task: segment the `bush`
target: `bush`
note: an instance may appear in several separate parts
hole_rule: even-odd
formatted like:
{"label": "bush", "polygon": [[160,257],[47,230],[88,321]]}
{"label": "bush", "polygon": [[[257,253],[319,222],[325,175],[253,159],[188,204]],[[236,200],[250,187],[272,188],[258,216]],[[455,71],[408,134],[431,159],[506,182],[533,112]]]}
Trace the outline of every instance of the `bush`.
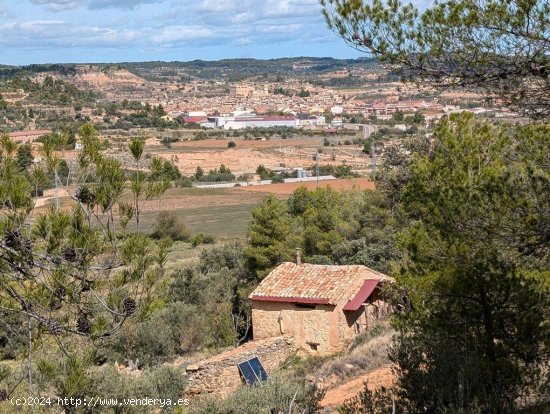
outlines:
{"label": "bush", "polygon": [[160,143],[165,146],[165,147],[170,148],[172,143],[175,142],[179,141],[179,139],[178,138],[165,136],[161,138]]}
{"label": "bush", "polygon": [[[222,164],[219,169],[214,169],[209,171],[208,175],[197,176],[197,172],[195,175],[198,181],[205,182],[222,182],[226,181],[230,182],[235,180],[235,175],[231,173],[231,169]],[[202,168],[201,171],[203,174]],[[198,173],[198,167],[197,170]]]}
{"label": "bush", "polygon": [[192,180],[188,177],[184,176],[181,176],[183,177],[179,180],[175,182],[175,186],[178,187],[185,188],[189,188],[193,186],[192,184]]}
{"label": "bush", "polygon": [[150,177],[151,181],[161,181],[166,180],[173,181],[177,180],[181,178],[181,174],[177,166],[173,164],[167,160],[163,159],[159,159],[159,163],[156,168],[152,169]]}
{"label": "bush", "polygon": [[204,313],[199,310],[196,306],[180,302],[172,302],[163,309],[153,314],[151,318],[143,322],[135,323],[127,322],[119,332],[114,336],[105,340],[99,347],[99,353],[104,358],[111,361],[121,361],[128,360],[137,361],[140,366],[151,366],[174,358],[179,355],[195,350],[207,345],[211,340],[208,333],[202,328],[206,322]]}
{"label": "bush", "polygon": [[[163,366],[144,371],[139,375],[134,375],[127,373],[119,372],[113,367],[109,365],[92,374],[92,379],[90,388],[88,389],[89,397],[96,396],[100,398],[111,399],[116,398],[121,400],[125,398],[135,398],[139,399],[144,398],[170,399],[174,401],[180,398],[186,387],[186,381],[181,369],[171,367]],[[147,413],[151,412],[152,407],[144,405],[129,405],[122,408],[118,407],[113,411],[109,408],[89,412],[112,412],[128,414]],[[164,407],[161,412],[172,412],[173,407]]]}
{"label": "bush", "polygon": [[210,398],[192,406],[189,412],[191,414],[226,414],[230,413],[249,414],[267,413],[286,414],[296,414],[300,413],[311,414],[319,412],[319,403],[324,395],[324,391],[318,389],[314,386],[301,381],[275,377],[262,384],[254,386],[243,386],[234,394],[223,400],[214,398]]}
{"label": "bush", "polygon": [[243,174],[238,177],[237,178],[238,181],[248,181],[252,179],[253,178],[252,174],[246,173],[244,174]]}
{"label": "bush", "polygon": [[237,144],[233,141],[229,141],[231,142],[228,142],[228,148],[236,148]]}
{"label": "bush", "polygon": [[261,164],[257,167],[256,172],[256,174],[258,174],[262,180],[267,179],[268,179],[269,175],[269,170],[262,164]]}
{"label": "bush", "polygon": [[190,234],[183,223],[178,219],[174,212],[164,211],[158,214],[153,232],[151,233],[151,237],[155,239],[160,239],[168,237],[175,241],[189,241],[190,237]]}
{"label": "bush", "polygon": [[215,243],[215,240],[213,236],[201,233],[199,233],[191,238],[191,244],[195,247],[201,244],[211,244]]}
{"label": "bush", "polygon": [[271,178],[272,183],[284,183],[285,181],[283,177],[281,175],[275,174],[274,176],[273,174],[272,180]]}
{"label": "bush", "polygon": [[384,323],[378,323],[372,327],[367,331],[360,334],[356,335],[351,343],[348,347],[348,351],[350,352],[360,346],[369,342],[374,338],[382,335],[392,331],[391,327]]}

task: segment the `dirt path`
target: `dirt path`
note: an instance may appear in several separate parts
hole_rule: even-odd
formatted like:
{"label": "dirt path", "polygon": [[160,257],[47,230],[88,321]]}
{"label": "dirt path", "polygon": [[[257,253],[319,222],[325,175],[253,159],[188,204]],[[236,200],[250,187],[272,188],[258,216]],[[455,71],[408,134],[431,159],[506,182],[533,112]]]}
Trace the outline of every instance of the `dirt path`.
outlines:
{"label": "dirt path", "polygon": [[[384,367],[361,376],[354,378],[327,391],[325,396],[321,403],[322,407],[329,409],[327,412],[336,412],[337,407],[343,403],[344,401],[353,397],[359,393],[363,388],[365,382],[368,382],[369,389],[375,389],[381,386],[390,386],[394,380],[394,376],[389,366]],[[334,411],[330,411],[330,409],[334,409]]]}

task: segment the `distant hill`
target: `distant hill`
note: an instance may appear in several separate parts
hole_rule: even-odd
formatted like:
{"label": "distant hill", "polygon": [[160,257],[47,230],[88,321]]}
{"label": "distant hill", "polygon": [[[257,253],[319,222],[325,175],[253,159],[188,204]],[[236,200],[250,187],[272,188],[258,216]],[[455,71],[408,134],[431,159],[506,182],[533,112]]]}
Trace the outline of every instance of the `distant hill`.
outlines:
{"label": "distant hill", "polygon": [[[220,79],[232,81],[237,81],[256,76],[313,76],[340,70],[359,70],[371,68],[378,66],[376,60],[368,58],[348,59],[338,59],[327,57],[295,57],[264,60],[256,59],[227,59],[215,61],[198,60],[183,62],[179,61],[169,62],[156,61],[150,62],[123,62],[115,64],[100,64],[92,63],[94,67],[125,69],[140,77],[150,81],[173,81],[184,82],[192,80],[209,80]],[[41,73],[52,72],[67,76],[77,74],[77,67],[90,64],[36,64],[24,66],[16,66],[0,65],[0,80],[8,80],[15,77],[30,76]]]}
{"label": "distant hill", "polygon": [[[349,59],[336,59],[328,57],[319,58],[313,57],[299,57],[295,58],[284,58],[264,60],[254,59],[227,59],[216,61],[197,60],[186,62],[150,62],[120,63],[137,75],[150,80],[177,80],[173,77],[184,76],[193,79],[221,79],[237,81],[259,75],[278,74],[282,76],[308,76],[346,69],[364,69],[377,65],[376,60],[367,58]],[[190,79],[178,79],[184,81]]]}
{"label": "distant hill", "polygon": [[71,64],[34,64],[32,65],[20,66],[0,65],[0,81],[12,79],[16,77],[20,77],[31,76],[42,73],[57,73],[63,75],[76,74],[75,65]]}

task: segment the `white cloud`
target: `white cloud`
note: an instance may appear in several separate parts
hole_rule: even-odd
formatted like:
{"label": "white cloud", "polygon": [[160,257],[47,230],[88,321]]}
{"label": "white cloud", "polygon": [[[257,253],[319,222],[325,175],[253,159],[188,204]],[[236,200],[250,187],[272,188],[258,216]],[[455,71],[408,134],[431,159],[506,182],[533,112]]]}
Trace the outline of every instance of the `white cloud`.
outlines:
{"label": "white cloud", "polygon": [[226,13],[231,11],[233,12],[237,10],[243,6],[243,2],[239,2],[228,0],[204,0],[196,3],[198,3],[191,7],[192,11],[200,13]]}
{"label": "white cloud", "polygon": [[285,33],[296,32],[302,29],[302,25],[298,24],[288,24],[284,25],[271,25],[261,26],[258,30],[263,33]]}
{"label": "white cloud", "polygon": [[84,4],[84,0],[30,0],[31,3],[39,5],[46,5],[50,10],[55,11],[62,11],[66,10],[73,9]]}
{"label": "white cloud", "polygon": [[88,26],[81,26],[67,23],[60,20],[33,20],[35,21],[15,22],[7,23],[0,26],[0,44],[11,46],[34,48],[46,45],[50,48],[77,47],[125,47],[129,45],[138,38],[138,32],[125,29],[119,30],[106,27]]}
{"label": "white cloud", "polygon": [[7,19],[0,20],[0,45],[11,49],[35,51],[40,50],[48,56],[48,51],[60,53],[67,48],[78,48],[90,50],[89,60],[93,61],[97,52],[103,50],[115,53],[112,49],[125,49],[140,54],[147,51],[153,55],[176,49],[205,48],[213,49],[221,45],[230,49],[257,50],[265,55],[270,48],[280,49],[289,45],[307,44],[316,47],[337,39],[325,26],[320,10],[318,0],[65,0],[28,0],[27,4],[18,11],[19,18],[9,17],[15,21],[2,25]]}
{"label": "white cloud", "polygon": [[165,1],[163,0],[90,0],[88,5],[89,9],[118,8],[133,8],[139,5],[144,4],[157,3]]}
{"label": "white cloud", "polygon": [[164,44],[178,42],[186,43],[192,40],[197,40],[210,39],[216,37],[216,33],[212,30],[208,28],[199,26],[171,26],[163,29],[152,37],[153,41],[158,44]]}
{"label": "white cloud", "polygon": [[47,6],[49,10],[57,12],[60,11],[70,10],[78,7],[85,6],[92,10],[96,9],[113,8],[125,8],[127,9],[135,7],[142,4],[163,2],[165,0],[30,0],[30,2],[34,4]]}

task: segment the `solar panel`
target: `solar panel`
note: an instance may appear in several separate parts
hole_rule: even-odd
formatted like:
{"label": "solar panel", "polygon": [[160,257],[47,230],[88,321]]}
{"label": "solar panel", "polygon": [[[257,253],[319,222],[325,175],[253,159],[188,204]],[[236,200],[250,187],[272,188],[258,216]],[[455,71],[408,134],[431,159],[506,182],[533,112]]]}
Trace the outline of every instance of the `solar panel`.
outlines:
{"label": "solar panel", "polygon": [[260,381],[266,381],[267,379],[267,374],[258,358],[256,357],[248,361],[250,365],[257,377]]}
{"label": "solar panel", "polygon": [[242,376],[248,384],[254,384],[258,382],[262,382],[267,380],[267,374],[261,363],[257,357],[252,358],[252,359],[239,363],[238,367]]}
{"label": "solar panel", "polygon": [[256,376],[255,375],[247,360],[246,362],[239,363],[238,366],[243,378],[245,379],[246,383],[250,384],[254,384],[257,380]]}

